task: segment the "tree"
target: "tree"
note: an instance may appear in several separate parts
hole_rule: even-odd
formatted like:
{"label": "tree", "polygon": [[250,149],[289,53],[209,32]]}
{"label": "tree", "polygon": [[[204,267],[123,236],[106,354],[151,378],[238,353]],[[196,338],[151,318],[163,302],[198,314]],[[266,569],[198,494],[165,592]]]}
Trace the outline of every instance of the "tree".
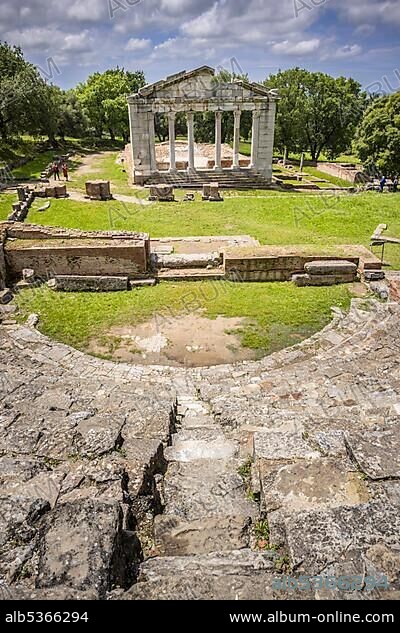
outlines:
{"label": "tree", "polygon": [[311,72],[297,67],[270,76],[264,83],[268,88],[278,88],[281,99],[278,105],[276,128],[276,145],[281,151],[285,146],[290,152],[309,150],[313,160],[317,160],[323,150],[330,158],[334,158],[349,148],[357,126],[366,107],[367,96],[357,81],[343,77],[335,78],[320,72]]}
{"label": "tree", "polygon": [[106,129],[109,133],[112,140],[118,135],[122,136],[125,141],[129,136],[129,121],[126,97],[130,94],[136,92],[145,85],[145,77],[142,71],[131,72],[118,68],[108,70],[103,73],[95,73],[89,76],[86,82],[78,85],[76,93],[87,117],[97,136],[101,139]]}
{"label": "tree", "polygon": [[366,111],[357,132],[354,148],[367,171],[378,169],[380,173],[394,176],[400,174],[400,92],[374,99]]}
{"label": "tree", "polygon": [[21,48],[11,46],[5,42],[0,42],[0,134],[4,142],[12,134],[35,133],[42,127],[43,117],[43,112],[49,87],[41,77],[37,69],[31,64],[25,60]]}

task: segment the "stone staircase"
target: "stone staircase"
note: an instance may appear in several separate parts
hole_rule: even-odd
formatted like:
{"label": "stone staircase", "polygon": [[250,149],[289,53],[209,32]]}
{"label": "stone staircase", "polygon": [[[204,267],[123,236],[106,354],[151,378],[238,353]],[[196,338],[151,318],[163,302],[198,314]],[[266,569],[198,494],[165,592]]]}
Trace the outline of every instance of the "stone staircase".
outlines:
{"label": "stone staircase", "polygon": [[160,492],[164,508],[163,514],[156,516],[154,527],[156,557],[146,560],[141,567],[139,582],[125,595],[126,599],[253,599],[256,594],[261,598],[272,595],[272,583],[276,554],[271,551],[260,552],[251,549],[252,529],[259,518],[259,506],[249,495],[239,470],[244,461],[239,459],[239,443],[226,438],[222,428],[193,389],[178,396],[177,432],[173,437],[172,446],[164,451],[168,466]]}
{"label": "stone staircase", "polygon": [[271,184],[266,181],[263,176],[253,169],[247,168],[236,171],[226,170],[219,172],[212,170],[198,170],[192,174],[182,171],[172,174],[168,172],[160,172],[149,179],[145,185],[167,184],[175,188],[192,189],[201,189],[204,184],[209,184],[214,182],[218,182],[221,189],[267,189],[271,188]]}

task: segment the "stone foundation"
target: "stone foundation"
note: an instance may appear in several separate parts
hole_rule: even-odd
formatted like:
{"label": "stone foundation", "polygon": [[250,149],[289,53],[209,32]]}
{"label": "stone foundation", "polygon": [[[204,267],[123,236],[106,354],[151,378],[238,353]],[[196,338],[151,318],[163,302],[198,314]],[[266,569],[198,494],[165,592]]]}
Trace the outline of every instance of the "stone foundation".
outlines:
{"label": "stone foundation", "polygon": [[150,256],[150,240],[147,234],[123,232],[87,232],[21,224],[1,223],[0,227],[5,238],[4,247],[4,259],[7,279],[17,279],[21,277],[25,268],[34,269],[36,277],[46,279],[59,275],[126,277],[130,279],[140,279],[148,275]]}
{"label": "stone foundation", "polygon": [[128,277],[93,276],[69,275],[58,275],[49,282],[49,287],[57,291],[72,292],[103,292],[128,291]]}

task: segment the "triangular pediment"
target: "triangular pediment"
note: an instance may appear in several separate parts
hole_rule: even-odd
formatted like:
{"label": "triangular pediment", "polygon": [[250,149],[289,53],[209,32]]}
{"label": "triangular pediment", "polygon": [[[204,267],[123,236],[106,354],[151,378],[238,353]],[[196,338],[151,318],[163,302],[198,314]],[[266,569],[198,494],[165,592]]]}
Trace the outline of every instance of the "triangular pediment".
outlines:
{"label": "triangular pediment", "polygon": [[141,89],[137,95],[131,97],[149,100],[180,100],[184,99],[200,101],[212,99],[234,99],[248,101],[255,99],[266,99],[277,98],[276,94],[260,84],[239,80],[228,82],[221,81],[215,70],[207,65],[190,71],[183,71],[169,76],[165,79],[146,86]]}

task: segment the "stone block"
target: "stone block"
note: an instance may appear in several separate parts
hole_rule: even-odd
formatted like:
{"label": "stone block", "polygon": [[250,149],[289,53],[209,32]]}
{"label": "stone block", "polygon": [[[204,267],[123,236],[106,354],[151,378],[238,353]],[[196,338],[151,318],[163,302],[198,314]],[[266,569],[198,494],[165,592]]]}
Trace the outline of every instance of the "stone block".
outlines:
{"label": "stone block", "polygon": [[5,305],[11,302],[13,298],[13,294],[12,294],[11,290],[6,288],[7,289],[1,290],[0,291],[0,303],[1,305]]}
{"label": "stone block", "polygon": [[106,201],[112,199],[112,196],[110,188],[110,181],[96,180],[98,181],[88,181],[85,183],[86,191],[87,196],[92,200]]}
{"label": "stone block", "polygon": [[156,517],[155,524],[155,538],[157,552],[167,556],[184,556],[195,555],[199,552],[205,553],[239,550],[249,546],[249,529],[251,521],[249,517],[237,516],[202,518],[195,521],[187,522],[177,517],[168,515]]}
{"label": "stone block", "polygon": [[51,286],[54,290],[70,292],[107,292],[124,291],[128,290],[128,277],[87,276],[69,275],[59,275],[54,278],[54,282]]}
{"label": "stone block", "polygon": [[340,276],[347,275],[351,275],[355,276],[357,272],[357,267],[354,263],[343,260],[329,260],[331,261],[322,260],[320,261],[314,261],[305,264],[304,269],[306,273],[312,276],[325,275]]}
{"label": "stone block", "polygon": [[45,197],[59,198],[63,198],[67,197],[67,189],[65,184],[63,185],[53,185],[45,188]]}
{"label": "stone block", "polygon": [[385,279],[385,272],[381,270],[366,270],[365,269],[364,274],[365,281],[380,281]]}
{"label": "stone block", "polygon": [[27,281],[29,283],[33,283],[35,276],[34,270],[29,268],[25,268],[24,270],[23,268],[22,274],[23,280]]}
{"label": "stone block", "polygon": [[174,192],[174,188],[172,186],[165,184],[155,185],[150,187],[150,191],[149,200],[159,202],[175,202]]}
{"label": "stone block", "polygon": [[220,194],[219,189],[219,183],[212,183],[203,185],[203,190],[202,197],[203,201],[211,201],[222,202],[223,200]]}
{"label": "stone block", "polygon": [[297,274],[292,276],[292,280],[298,287],[315,286],[332,286],[337,284],[346,283],[351,283],[355,281],[356,277],[352,274],[335,275],[323,274],[318,275],[302,274]]}

